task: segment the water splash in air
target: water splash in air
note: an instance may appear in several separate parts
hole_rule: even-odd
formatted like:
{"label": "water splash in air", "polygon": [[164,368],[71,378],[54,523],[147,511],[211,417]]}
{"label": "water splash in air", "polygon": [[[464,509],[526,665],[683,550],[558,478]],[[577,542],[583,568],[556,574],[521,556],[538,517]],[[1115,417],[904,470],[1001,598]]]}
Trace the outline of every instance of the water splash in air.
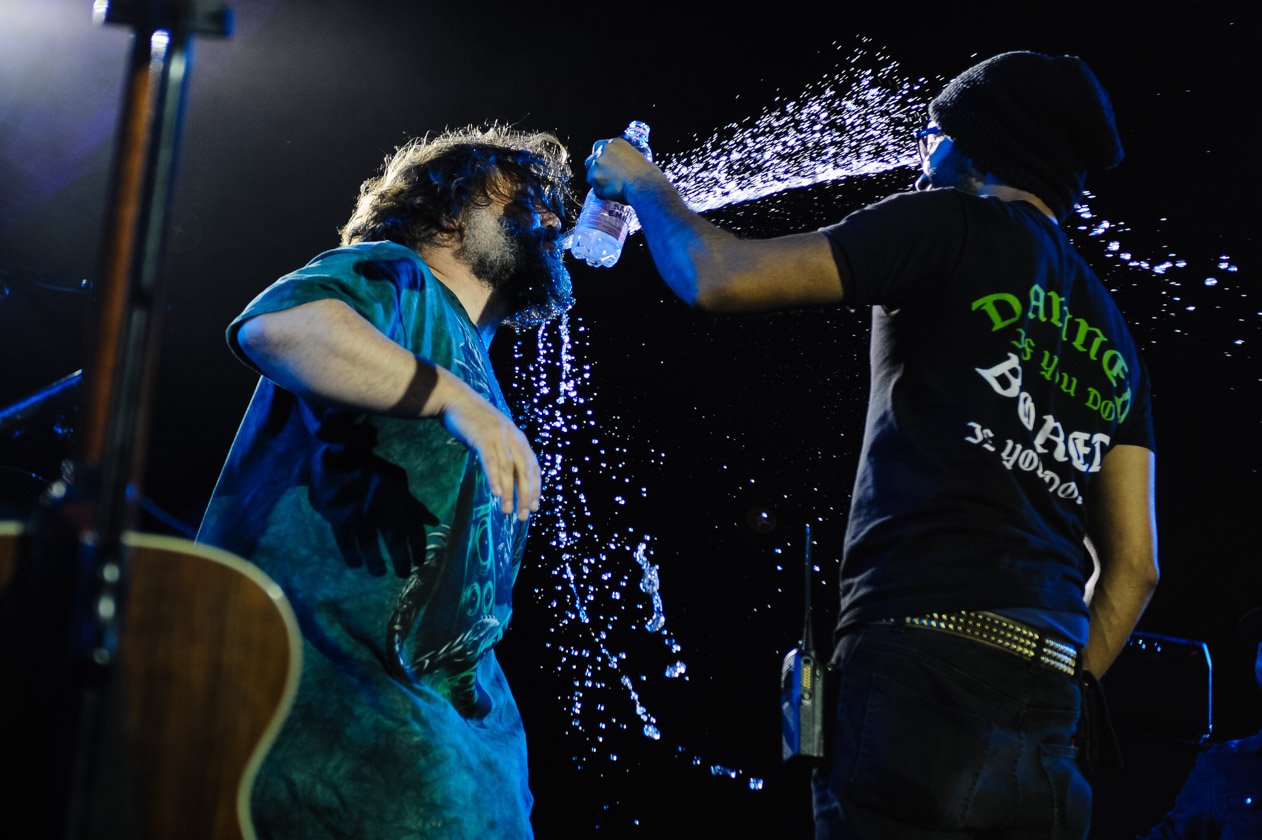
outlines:
{"label": "water splash in air", "polygon": [[690,208],[703,213],[731,204],[747,202],[789,190],[850,178],[879,174],[916,164],[916,148],[909,141],[926,113],[917,99],[924,81],[905,78],[896,62],[880,51],[861,48],[852,51],[847,65],[835,74],[808,85],[797,97],[777,97],[770,106],[745,124],[732,123],[709,136],[693,149],[665,158],[662,168]]}
{"label": "water splash in air", "polygon": [[[644,737],[657,742],[662,736],[654,712],[640,700],[642,659],[657,654],[663,663],[656,671],[677,679],[685,676],[682,647],[668,631],[659,567],[651,561],[653,536],[634,524],[620,524],[630,496],[647,497],[647,487],[634,485],[626,464],[628,449],[611,442],[614,417],[597,421],[590,404],[591,363],[578,361],[585,351],[581,321],[572,328],[568,315],[556,324],[539,327],[533,349],[518,341],[514,388],[526,401],[525,429],[535,442],[545,485],[540,515],[551,566],[549,586],[537,586],[533,594],[555,617],[547,647],[557,652],[557,669],[565,677],[569,695],[560,699],[568,710],[571,728],[586,740],[586,753],[574,757],[582,765],[598,760],[617,761],[610,733],[635,727]],[[660,453],[637,459],[641,469],[659,460]]]}

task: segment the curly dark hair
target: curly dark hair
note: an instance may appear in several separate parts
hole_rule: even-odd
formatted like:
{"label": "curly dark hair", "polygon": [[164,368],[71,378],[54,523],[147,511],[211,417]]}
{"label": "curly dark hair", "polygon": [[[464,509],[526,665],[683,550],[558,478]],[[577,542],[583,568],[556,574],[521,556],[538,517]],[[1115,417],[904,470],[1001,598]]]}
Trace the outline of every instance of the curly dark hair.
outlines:
{"label": "curly dark hair", "polygon": [[495,197],[533,209],[544,207],[565,221],[575,203],[570,184],[569,154],[562,142],[553,133],[521,131],[495,122],[481,126],[471,125],[411,139],[389,156],[379,174],[363,182],[352,217],[339,231],[342,245],[365,241],[389,240],[417,250],[443,236],[463,237],[463,214],[470,203],[484,206]]}

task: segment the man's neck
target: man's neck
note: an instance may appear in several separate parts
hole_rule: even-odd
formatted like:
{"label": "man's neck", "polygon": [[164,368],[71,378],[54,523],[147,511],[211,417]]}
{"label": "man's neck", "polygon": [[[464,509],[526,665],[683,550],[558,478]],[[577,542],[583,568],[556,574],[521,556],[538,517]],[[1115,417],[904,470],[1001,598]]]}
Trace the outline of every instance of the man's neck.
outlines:
{"label": "man's neck", "polygon": [[430,246],[421,250],[419,254],[436,278],[457,297],[469,318],[473,323],[482,339],[484,346],[489,347],[504,313],[498,299],[490,287],[472,272],[467,263],[456,256],[454,249],[444,246]]}
{"label": "man's neck", "polygon": [[1059,224],[1058,220],[1047,204],[1036,195],[1030,192],[987,178],[977,186],[977,195],[997,198],[1003,201],[1024,201],[1033,205],[1055,223]]}

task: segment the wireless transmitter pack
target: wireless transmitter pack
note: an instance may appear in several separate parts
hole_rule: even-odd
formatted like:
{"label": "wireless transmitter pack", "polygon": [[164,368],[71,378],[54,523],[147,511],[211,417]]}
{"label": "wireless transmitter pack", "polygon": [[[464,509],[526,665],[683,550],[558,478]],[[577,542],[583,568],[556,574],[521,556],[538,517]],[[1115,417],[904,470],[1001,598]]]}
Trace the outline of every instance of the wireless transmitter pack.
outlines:
{"label": "wireless transmitter pack", "polygon": [[798,646],[787,653],[782,661],[781,680],[782,755],[784,761],[816,761],[824,755],[824,687],[825,664],[818,659],[814,649],[811,607],[811,587],[810,524],[806,528],[805,571],[805,612],[802,636]]}

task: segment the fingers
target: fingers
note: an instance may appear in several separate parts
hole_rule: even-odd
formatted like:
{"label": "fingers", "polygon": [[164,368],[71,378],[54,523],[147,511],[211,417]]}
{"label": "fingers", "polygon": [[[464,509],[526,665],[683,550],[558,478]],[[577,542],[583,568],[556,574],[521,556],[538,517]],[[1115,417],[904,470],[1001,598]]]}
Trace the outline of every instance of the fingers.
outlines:
{"label": "fingers", "polygon": [[538,509],[541,490],[540,469],[537,459],[524,435],[512,423],[497,412],[496,422],[499,428],[487,436],[488,440],[480,446],[475,443],[474,448],[482,460],[492,495],[499,501],[501,512],[507,515],[516,514],[518,519],[525,521],[533,511]]}
{"label": "fingers", "polygon": [[491,493],[499,503],[503,514],[514,514],[524,522],[533,511],[538,510],[541,491],[541,479],[538,461],[525,436],[511,420],[479,396],[470,392],[462,399],[450,404],[443,413],[444,421],[450,431],[466,443],[479,457]]}
{"label": "fingers", "polygon": [[537,459],[523,434],[509,423],[505,450],[494,454],[494,463],[485,463],[488,474],[493,472],[496,477],[492,479],[492,494],[500,500],[501,512],[505,514],[515,514],[519,520],[525,521],[533,511],[538,510],[541,490],[540,468]]}
{"label": "fingers", "polygon": [[500,503],[501,512],[505,514],[511,514],[513,510],[516,466],[514,448],[510,441],[504,448],[492,454],[493,461],[484,456],[485,467],[488,472],[494,473],[491,483],[491,493]]}
{"label": "fingers", "polygon": [[[519,433],[521,446],[518,452],[521,457],[514,460],[514,476],[517,508],[516,513],[518,520],[526,521],[531,513],[538,510],[541,491],[540,468],[536,457],[523,436]],[[506,513],[511,512],[511,505],[506,505],[509,509]]]}
{"label": "fingers", "polygon": [[601,157],[604,153],[606,148],[611,140],[603,139],[595,142],[593,145],[591,154],[585,160],[585,168],[590,172],[591,168]]}

